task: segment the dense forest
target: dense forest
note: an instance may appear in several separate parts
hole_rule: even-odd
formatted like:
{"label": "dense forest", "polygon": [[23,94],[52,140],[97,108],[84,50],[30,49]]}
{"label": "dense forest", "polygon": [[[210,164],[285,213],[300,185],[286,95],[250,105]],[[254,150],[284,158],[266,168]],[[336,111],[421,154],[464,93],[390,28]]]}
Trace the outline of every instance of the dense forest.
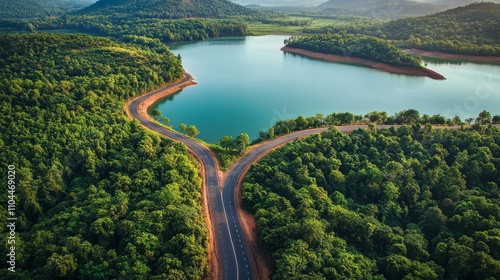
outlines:
{"label": "dense forest", "polygon": [[252,14],[250,10],[226,1],[205,0],[189,1],[112,1],[102,0],[89,7],[80,11],[76,14],[67,15],[52,19],[44,19],[28,22],[8,20],[0,21],[0,26],[7,30],[15,31],[19,30],[28,31],[39,30],[72,29],[80,30],[87,33],[111,36],[118,38],[122,36],[145,36],[159,39],[163,42],[192,41],[223,36],[243,36],[248,34],[247,25],[240,20],[225,18],[234,14]]}
{"label": "dense forest", "polygon": [[55,16],[83,8],[92,4],[96,0],[18,0],[14,1],[8,0],[0,0],[0,18],[37,18],[42,17]]}
{"label": "dense forest", "polygon": [[379,38],[389,40],[401,48],[416,48],[426,50],[472,55],[500,55],[500,4],[488,3],[477,3],[428,16],[404,18],[383,23],[379,21],[369,22],[354,22],[350,25],[332,25],[313,28],[309,27],[303,28],[305,33],[333,34],[342,33],[375,36]]}
{"label": "dense forest", "polygon": [[423,17],[402,19],[393,21],[384,25],[384,32],[387,39],[394,40],[401,40],[404,46],[428,50],[433,50],[454,53],[478,55],[500,55],[500,4],[488,3],[477,3],[467,6],[458,8],[433,15]]}
{"label": "dense forest", "polygon": [[227,0],[191,0],[187,1],[183,0],[99,0],[93,5],[78,12],[79,14],[92,15],[126,15],[130,17],[149,18],[157,18],[172,19],[196,17],[216,17],[247,14],[251,14],[251,10]]}
{"label": "dense forest", "polygon": [[[0,153],[2,170],[7,170],[8,165],[15,165],[16,203],[16,274],[0,269],[0,279],[78,279],[198,279],[207,274],[208,237],[201,202],[201,180],[197,164],[184,146],[144,130],[137,121],[129,121],[123,112],[124,100],[179,78],[183,71],[180,60],[169,52],[167,47],[157,40],[137,37],[128,44],[118,44],[106,38],[81,35],[54,35],[33,33],[22,35],[0,34]],[[2,227],[2,244],[7,245],[8,228]],[[5,221],[7,217],[7,207],[0,207],[0,217]],[[0,202],[7,206],[7,195],[1,195]],[[7,256],[7,246],[1,246],[0,254]]]}
{"label": "dense forest", "polygon": [[[258,233],[266,248],[271,252],[275,267],[272,279],[500,279],[500,190],[498,185],[500,176],[500,129],[477,124],[473,129],[453,130],[414,126],[405,126],[398,129],[376,130],[358,130],[346,135],[333,128],[324,133],[294,142],[279,149],[252,166],[244,180],[242,198],[244,207],[254,214],[258,225]],[[489,121],[479,116],[478,121]]]}
{"label": "dense forest", "polygon": [[359,36],[347,34],[317,34],[309,36],[292,37],[285,43],[290,47],[303,49],[322,53],[349,56],[363,58],[394,65],[416,67],[421,67],[422,59],[403,52],[390,42],[385,40],[370,36]]}

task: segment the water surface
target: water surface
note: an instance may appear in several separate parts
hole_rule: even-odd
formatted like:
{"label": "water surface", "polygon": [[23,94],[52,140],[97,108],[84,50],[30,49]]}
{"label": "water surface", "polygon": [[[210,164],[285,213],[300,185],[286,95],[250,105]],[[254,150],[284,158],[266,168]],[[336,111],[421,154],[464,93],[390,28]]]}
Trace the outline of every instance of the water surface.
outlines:
{"label": "water surface", "polygon": [[329,62],[312,59],[293,54],[285,54],[279,50],[288,36],[271,35],[258,37],[220,38],[201,42],[171,45],[172,52],[181,55],[185,69],[194,76],[198,85],[191,86],[157,104],[163,115],[169,118],[173,127],[177,129],[181,122],[189,125],[194,124],[202,132],[198,137],[209,142],[217,142],[224,135],[235,136],[242,132],[247,132],[253,140],[261,130],[266,130],[278,120],[294,118],[300,115],[313,116],[319,113],[326,115],[336,112],[348,112],[363,114],[373,111],[385,111],[391,114],[410,108],[416,109],[422,114],[440,114],[450,117],[457,115],[463,119],[476,116],[483,110],[489,110],[493,115],[500,114],[500,66],[491,64],[461,63],[435,59],[425,59],[427,67],[445,76],[448,80],[440,81],[427,78],[387,73],[361,66]]}

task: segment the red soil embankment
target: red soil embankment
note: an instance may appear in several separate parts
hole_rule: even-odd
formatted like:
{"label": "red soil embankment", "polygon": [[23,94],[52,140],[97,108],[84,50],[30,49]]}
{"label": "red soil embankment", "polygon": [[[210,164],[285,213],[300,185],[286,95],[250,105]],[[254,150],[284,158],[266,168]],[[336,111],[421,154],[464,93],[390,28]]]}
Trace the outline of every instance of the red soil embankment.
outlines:
{"label": "red soil embankment", "polygon": [[412,48],[413,49],[408,49],[402,50],[408,53],[428,57],[447,59],[453,60],[468,61],[473,62],[496,63],[500,63],[500,57],[496,56],[482,56],[466,55],[446,53],[434,51],[428,51],[416,49]]}
{"label": "red soil embankment", "polygon": [[426,68],[422,68],[402,66],[397,66],[365,59],[354,57],[320,53],[296,48],[293,48],[285,46],[281,50],[285,52],[293,53],[302,55],[313,58],[320,59],[328,61],[346,63],[368,66],[372,68],[391,73],[411,75],[420,76],[425,76],[434,79],[439,80],[443,80],[446,78],[440,74],[436,72]]}

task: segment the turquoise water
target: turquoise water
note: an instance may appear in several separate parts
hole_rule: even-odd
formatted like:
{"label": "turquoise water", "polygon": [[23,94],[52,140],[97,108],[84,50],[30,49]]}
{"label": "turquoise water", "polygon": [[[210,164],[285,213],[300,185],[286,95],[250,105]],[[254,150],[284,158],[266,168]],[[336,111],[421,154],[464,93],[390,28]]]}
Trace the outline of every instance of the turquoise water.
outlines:
{"label": "turquoise water", "polygon": [[457,115],[463,119],[476,116],[483,110],[489,110],[493,115],[500,114],[500,65],[449,62],[444,60],[426,59],[427,67],[445,76],[447,80],[439,81],[424,77],[417,77],[387,73],[365,67],[311,59],[293,54],[285,54],[279,50],[288,36],[271,35],[258,37],[222,38],[193,43],[172,45],[171,50],[182,57],[184,68],[193,75],[198,85],[192,86],[156,104],[164,116],[170,118],[172,127],[177,128],[181,122],[189,125],[194,124],[202,132],[198,137],[209,142],[217,142],[224,135],[234,136],[246,131],[253,140],[261,130],[266,130],[278,120],[294,118],[300,115],[311,116],[321,113],[325,115],[335,112],[348,112],[363,114],[373,111],[385,111],[391,114],[410,108],[416,109],[422,114],[440,114],[450,117]]}

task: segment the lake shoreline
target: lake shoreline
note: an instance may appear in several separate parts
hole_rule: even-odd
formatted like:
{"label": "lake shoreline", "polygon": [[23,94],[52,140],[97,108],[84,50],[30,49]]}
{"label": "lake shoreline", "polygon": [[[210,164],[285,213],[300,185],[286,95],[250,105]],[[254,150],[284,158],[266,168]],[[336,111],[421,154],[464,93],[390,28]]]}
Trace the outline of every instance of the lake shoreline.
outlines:
{"label": "lake shoreline", "polygon": [[293,53],[303,55],[312,58],[324,60],[333,62],[337,62],[367,66],[372,68],[391,73],[399,74],[403,74],[417,76],[423,76],[438,80],[445,80],[446,78],[442,75],[436,72],[426,68],[422,67],[422,68],[402,66],[397,66],[366,59],[339,55],[327,54],[305,50],[303,49],[293,48],[285,46],[280,50],[286,53]]}
{"label": "lake shoreline", "polygon": [[[148,95],[141,103],[138,108],[140,115],[144,116],[152,120],[148,113],[149,108],[151,107],[161,100],[176,93],[185,88],[191,85],[195,85],[197,84],[192,77],[187,81],[178,84],[174,87],[170,87],[171,85],[181,81],[186,78],[186,74],[182,74],[181,78],[173,82],[164,85],[154,90],[139,96],[133,97],[126,101],[125,111],[127,115],[129,120],[133,119],[130,113],[129,108],[129,104],[134,100],[142,97]],[[151,93],[156,92],[155,95]]]}
{"label": "lake shoreline", "polygon": [[470,55],[456,54],[433,51],[420,50],[418,49],[413,48],[409,49],[404,49],[403,51],[411,54],[428,57],[435,58],[455,60],[470,62],[495,63],[500,63],[500,57],[496,56],[482,56]]}

